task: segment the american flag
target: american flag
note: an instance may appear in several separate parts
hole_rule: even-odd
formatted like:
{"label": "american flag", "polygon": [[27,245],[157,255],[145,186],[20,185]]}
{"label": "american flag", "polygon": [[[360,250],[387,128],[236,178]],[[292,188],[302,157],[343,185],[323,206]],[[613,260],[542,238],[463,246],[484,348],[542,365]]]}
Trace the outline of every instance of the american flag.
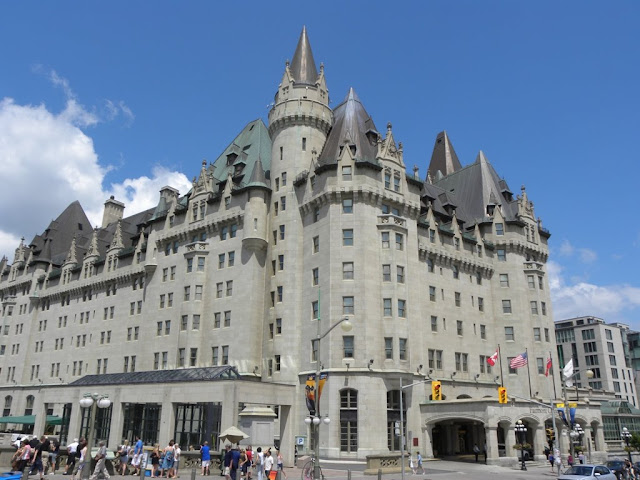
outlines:
{"label": "american flag", "polygon": [[510,368],[515,369],[520,368],[527,365],[528,361],[528,357],[526,352],[525,352],[510,360]]}

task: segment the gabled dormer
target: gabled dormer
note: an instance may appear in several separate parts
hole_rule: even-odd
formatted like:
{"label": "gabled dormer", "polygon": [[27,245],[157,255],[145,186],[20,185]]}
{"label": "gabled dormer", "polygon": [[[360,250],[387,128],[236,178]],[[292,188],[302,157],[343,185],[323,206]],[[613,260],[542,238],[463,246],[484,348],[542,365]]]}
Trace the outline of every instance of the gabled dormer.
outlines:
{"label": "gabled dormer", "polygon": [[382,177],[384,188],[398,194],[403,194],[407,191],[405,168],[403,160],[403,150],[401,142],[397,147],[392,131],[392,125],[389,121],[387,125],[386,137],[377,142],[378,151],[377,156],[378,162],[383,166]]}
{"label": "gabled dormer", "polygon": [[189,211],[190,221],[193,222],[199,221],[205,219],[207,200],[210,194],[213,194],[214,181],[212,174],[208,171],[206,160],[203,160],[201,170],[197,180],[194,178],[192,191],[189,200]]}
{"label": "gabled dormer", "polygon": [[74,235],[72,239],[70,247],[65,260],[62,266],[61,271],[62,283],[63,285],[67,284],[71,281],[72,277],[72,272],[77,265],[77,245],[76,236]]}
{"label": "gabled dormer", "polygon": [[537,230],[538,232],[538,225],[536,221],[533,202],[529,201],[524,184],[521,188],[521,195],[517,196],[518,212],[518,217],[524,224],[525,235],[527,240],[534,243],[538,243]]}

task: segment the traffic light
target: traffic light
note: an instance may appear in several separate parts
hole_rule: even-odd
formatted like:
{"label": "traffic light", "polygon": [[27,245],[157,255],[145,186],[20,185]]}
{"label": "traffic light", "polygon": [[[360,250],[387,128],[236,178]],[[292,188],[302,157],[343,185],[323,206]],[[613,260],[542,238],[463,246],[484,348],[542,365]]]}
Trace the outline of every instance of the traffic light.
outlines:
{"label": "traffic light", "polygon": [[554,441],[555,437],[555,433],[553,429],[551,428],[547,428],[546,430],[546,434],[548,441],[548,442],[552,443]]}
{"label": "traffic light", "polygon": [[499,387],[498,390],[498,396],[499,402],[500,404],[504,404],[508,403],[508,400],[507,391],[506,387]]}
{"label": "traffic light", "polygon": [[440,381],[432,381],[432,400],[442,400],[441,383]]}

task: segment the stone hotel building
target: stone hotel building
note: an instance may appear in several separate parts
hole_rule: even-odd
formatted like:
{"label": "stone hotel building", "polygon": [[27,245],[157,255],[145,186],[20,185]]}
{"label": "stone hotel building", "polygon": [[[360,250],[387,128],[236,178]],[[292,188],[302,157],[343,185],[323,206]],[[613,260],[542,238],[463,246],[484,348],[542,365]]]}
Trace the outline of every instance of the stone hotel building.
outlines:
{"label": "stone hotel building", "polygon": [[[1,261],[0,401],[4,402],[3,417],[36,415],[32,426],[4,423],[9,428],[53,429],[65,439],[88,433],[88,411],[77,403],[86,392],[109,396],[111,407],[97,410],[96,434],[112,446],[139,433],[148,444],[175,438],[183,445],[216,440],[216,435],[232,424],[249,431],[253,445],[279,443],[290,460],[296,443],[301,453],[313,447],[304,393],[307,377],[319,368],[328,374],[319,410],[332,421],[318,427],[321,456],[346,459],[393,453],[401,449],[397,430],[402,408],[409,448],[428,457],[471,452],[474,444],[487,444],[490,463],[515,460],[514,422],[521,420],[528,426],[527,439],[539,456],[546,442],[545,429],[551,426],[551,410],[524,401],[532,398],[546,404],[561,392],[557,376],[544,376],[547,357],[557,358],[547,272],[549,232],[540,224],[524,186],[513,191],[480,150],[475,160],[463,167],[446,132],[441,132],[408,164],[430,163],[422,176],[416,168],[407,173],[403,148],[389,122],[380,130],[353,89],[332,109],[324,66],[318,69],[304,28],[291,62],[286,62],[266,124],[261,118],[248,123],[213,162],[204,161],[188,193],[164,187],[154,208],[125,214],[125,205],[112,197],[106,201],[102,224],[94,229],[78,201],[72,203],[37,236],[17,246],[14,258]],[[604,450],[599,408],[580,404],[578,415],[596,450]],[[351,321],[352,331],[333,329],[318,345],[314,339],[344,317]],[[529,364],[517,369],[509,369],[509,360],[526,352]],[[497,388],[502,383],[508,389],[509,404],[498,404]],[[441,381],[442,400],[431,399],[432,380]],[[500,358],[492,368],[486,361],[500,347]],[[45,425],[47,414],[61,425]]]}

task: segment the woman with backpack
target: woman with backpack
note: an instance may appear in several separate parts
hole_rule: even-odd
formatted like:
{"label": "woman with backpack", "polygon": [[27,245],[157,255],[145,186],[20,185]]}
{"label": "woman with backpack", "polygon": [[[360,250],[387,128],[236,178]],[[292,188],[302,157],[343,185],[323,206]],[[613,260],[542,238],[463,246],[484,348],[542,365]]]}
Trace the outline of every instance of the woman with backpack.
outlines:
{"label": "woman with backpack", "polygon": [[163,475],[167,478],[175,478],[174,463],[175,459],[175,455],[174,440],[172,439],[164,450],[164,457],[162,467],[163,471]]}
{"label": "woman with backpack", "polygon": [[129,457],[130,448],[128,440],[125,440],[119,451],[120,464],[121,468],[121,475],[125,475],[127,472]]}

